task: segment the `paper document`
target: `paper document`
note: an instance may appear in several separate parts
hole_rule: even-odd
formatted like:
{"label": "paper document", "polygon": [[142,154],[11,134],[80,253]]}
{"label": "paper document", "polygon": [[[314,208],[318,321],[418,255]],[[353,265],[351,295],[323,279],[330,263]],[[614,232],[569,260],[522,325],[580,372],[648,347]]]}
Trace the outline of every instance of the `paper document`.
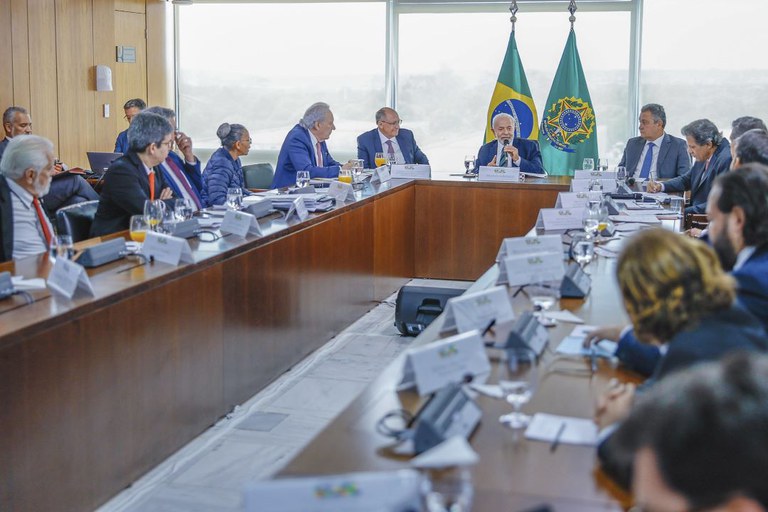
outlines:
{"label": "paper document", "polygon": [[569,323],[583,324],[584,320],[579,317],[571,312],[567,310],[563,310],[559,311],[547,311],[547,317],[557,320]]}
{"label": "paper document", "polygon": [[[528,439],[553,443],[557,437],[560,444],[573,444],[593,446],[597,444],[597,425],[590,419],[578,418],[541,413],[537,413],[533,417],[525,433],[525,437]],[[558,432],[562,429],[558,439]]]}
{"label": "paper document", "polygon": [[41,278],[36,278],[26,279],[21,276],[12,276],[11,278],[13,286],[16,291],[22,291],[41,290],[46,289],[46,283],[45,279]]}
{"label": "paper document", "polygon": [[[556,350],[557,353],[566,355],[583,356],[588,357],[592,355],[591,349],[583,347],[583,343],[589,333],[598,327],[594,325],[579,325],[566,337],[561,342]],[[617,343],[609,340],[599,340],[595,345],[595,356],[599,357],[608,358],[613,357],[617,347]]]}

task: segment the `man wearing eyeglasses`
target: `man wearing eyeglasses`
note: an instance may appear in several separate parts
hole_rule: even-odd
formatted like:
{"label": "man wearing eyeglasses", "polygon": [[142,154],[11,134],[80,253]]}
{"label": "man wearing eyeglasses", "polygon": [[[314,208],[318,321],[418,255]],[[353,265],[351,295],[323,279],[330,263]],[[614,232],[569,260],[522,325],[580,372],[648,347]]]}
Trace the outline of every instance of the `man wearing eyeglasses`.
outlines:
{"label": "man wearing eyeglasses", "polygon": [[400,128],[402,121],[395,110],[384,106],[376,112],[375,117],[377,128],[362,134],[357,138],[358,148],[358,159],[362,159],[366,168],[372,169],[376,167],[375,160],[376,153],[384,153],[388,158],[393,154],[396,164],[429,164],[428,158],[417,145],[412,131]]}
{"label": "man wearing eyeglasses", "polygon": [[[124,105],[124,119],[130,124],[133,118],[140,112],[146,108],[146,103],[141,99],[135,98],[127,101]],[[118,134],[115,144],[114,152],[127,153],[129,148],[127,136],[128,128]]]}

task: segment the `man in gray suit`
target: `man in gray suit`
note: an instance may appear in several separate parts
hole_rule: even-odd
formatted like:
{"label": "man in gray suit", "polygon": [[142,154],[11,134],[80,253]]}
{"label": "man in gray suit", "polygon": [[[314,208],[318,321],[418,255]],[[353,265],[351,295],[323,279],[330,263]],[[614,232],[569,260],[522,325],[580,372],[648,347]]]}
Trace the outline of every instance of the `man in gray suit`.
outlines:
{"label": "man in gray suit", "polygon": [[628,174],[636,179],[647,179],[652,172],[656,179],[668,179],[683,175],[690,169],[690,161],[685,140],[665,133],[666,115],[663,106],[656,104],[648,104],[642,107],[639,119],[639,126],[640,136],[629,139],[619,166],[626,167]]}

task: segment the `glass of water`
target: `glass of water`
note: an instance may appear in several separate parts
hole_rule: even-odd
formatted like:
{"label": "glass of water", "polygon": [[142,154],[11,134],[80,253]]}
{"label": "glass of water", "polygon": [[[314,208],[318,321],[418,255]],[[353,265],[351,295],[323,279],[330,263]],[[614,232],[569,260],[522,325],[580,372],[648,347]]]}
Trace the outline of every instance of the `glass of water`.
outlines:
{"label": "glass of water", "polygon": [[572,239],[570,250],[571,252],[571,256],[582,268],[593,260],[595,247],[594,242],[594,238],[589,233],[575,233]]}
{"label": "glass of water", "polygon": [[588,205],[584,212],[582,220],[582,224],[585,232],[593,237],[598,235],[597,234],[600,222],[600,205],[598,201],[589,201]]}
{"label": "glass of water", "polygon": [[174,214],[177,221],[182,221],[191,219],[194,211],[194,206],[192,200],[189,198],[176,198],[174,205]]}
{"label": "glass of water", "polygon": [[609,164],[607,159],[605,158],[599,158],[598,161],[598,169],[602,172],[606,172],[608,169]]}
{"label": "glass of water", "polygon": [[243,193],[241,188],[237,187],[227,188],[226,204],[227,208],[234,210],[241,210],[242,206]]}
{"label": "glass of water", "polygon": [[301,188],[308,186],[310,182],[310,172],[301,170],[296,172],[296,187]]}
{"label": "glass of water", "polygon": [[617,188],[625,185],[628,178],[627,169],[623,166],[618,166],[616,169],[616,176]]}
{"label": "glass of water", "polygon": [[555,321],[547,316],[547,311],[558,302],[560,295],[560,283],[552,281],[538,280],[526,287],[526,291],[533,305],[534,311],[538,313],[539,319],[542,324],[546,326],[551,326],[555,324]]}
{"label": "glass of water", "polygon": [[531,417],[521,411],[522,406],[529,402],[535,391],[538,379],[536,361],[536,355],[532,350],[524,348],[506,350],[506,361],[500,362],[498,367],[499,377],[498,382],[506,401],[512,406],[513,411],[498,418],[501,423],[513,429],[523,429],[530,423]]}
{"label": "glass of water", "polygon": [[464,160],[465,170],[466,174],[468,174],[474,172],[475,163],[475,159],[474,155],[465,155]]}
{"label": "glass of water", "polygon": [[584,158],[583,161],[582,169],[590,171],[594,170],[594,164],[595,166],[594,159],[592,158]]}

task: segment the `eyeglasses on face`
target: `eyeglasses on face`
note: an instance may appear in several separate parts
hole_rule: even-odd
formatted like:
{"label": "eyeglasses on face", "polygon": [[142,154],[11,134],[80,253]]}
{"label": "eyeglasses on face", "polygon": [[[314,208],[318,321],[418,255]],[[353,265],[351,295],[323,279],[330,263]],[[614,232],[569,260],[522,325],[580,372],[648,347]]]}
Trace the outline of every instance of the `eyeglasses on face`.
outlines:
{"label": "eyeglasses on face", "polygon": [[402,119],[398,119],[398,120],[392,122],[383,120],[381,122],[391,125],[402,125]]}

